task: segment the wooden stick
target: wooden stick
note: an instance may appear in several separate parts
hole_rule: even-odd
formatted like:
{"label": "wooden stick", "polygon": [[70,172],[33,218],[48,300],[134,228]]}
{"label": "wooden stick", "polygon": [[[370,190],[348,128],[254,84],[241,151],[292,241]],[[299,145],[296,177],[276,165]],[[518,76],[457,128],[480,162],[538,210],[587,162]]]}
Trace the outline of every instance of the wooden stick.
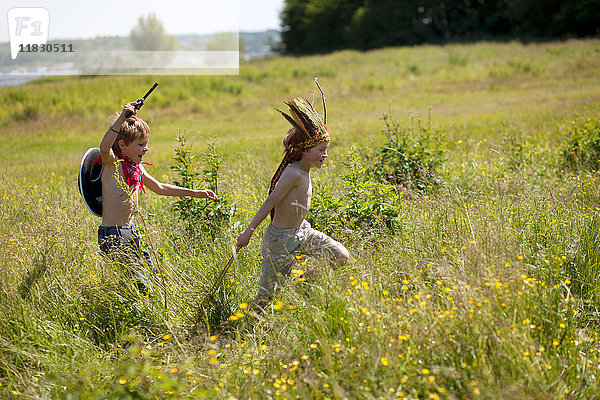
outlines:
{"label": "wooden stick", "polygon": [[236,256],[239,249],[237,248],[236,248],[225,266],[220,272],[212,288],[207,297],[211,297],[215,295],[223,280],[228,270],[232,264]]}
{"label": "wooden stick", "polygon": [[318,78],[316,77],[315,77],[315,82],[320,92],[321,92],[322,102],[324,110],[324,121],[325,125],[327,122],[326,100],[326,98],[322,89],[318,82]]}

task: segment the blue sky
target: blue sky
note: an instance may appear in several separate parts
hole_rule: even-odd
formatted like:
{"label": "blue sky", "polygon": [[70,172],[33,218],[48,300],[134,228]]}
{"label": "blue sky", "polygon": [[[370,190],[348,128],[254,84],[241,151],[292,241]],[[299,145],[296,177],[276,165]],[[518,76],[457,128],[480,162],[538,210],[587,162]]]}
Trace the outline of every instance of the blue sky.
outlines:
{"label": "blue sky", "polygon": [[7,16],[9,9],[16,7],[44,7],[50,12],[49,40],[64,39],[91,38],[98,36],[127,36],[140,16],[155,13],[169,34],[202,34],[227,31],[260,31],[268,29],[279,29],[279,15],[283,7],[284,0],[99,0],[0,0],[0,42],[9,42]]}

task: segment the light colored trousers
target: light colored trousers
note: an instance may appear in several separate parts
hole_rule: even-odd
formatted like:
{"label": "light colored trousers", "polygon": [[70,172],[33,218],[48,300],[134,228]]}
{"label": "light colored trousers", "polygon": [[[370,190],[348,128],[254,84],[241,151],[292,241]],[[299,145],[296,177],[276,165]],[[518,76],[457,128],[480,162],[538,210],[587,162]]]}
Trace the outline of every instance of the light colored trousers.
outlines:
{"label": "light colored trousers", "polygon": [[281,285],[287,276],[297,260],[296,255],[308,255],[318,258],[337,259],[342,258],[342,254],[347,254],[346,248],[340,243],[321,232],[312,228],[305,219],[298,228],[280,229],[269,224],[265,231],[262,246],[262,272],[259,282],[258,295],[272,296],[276,285]]}

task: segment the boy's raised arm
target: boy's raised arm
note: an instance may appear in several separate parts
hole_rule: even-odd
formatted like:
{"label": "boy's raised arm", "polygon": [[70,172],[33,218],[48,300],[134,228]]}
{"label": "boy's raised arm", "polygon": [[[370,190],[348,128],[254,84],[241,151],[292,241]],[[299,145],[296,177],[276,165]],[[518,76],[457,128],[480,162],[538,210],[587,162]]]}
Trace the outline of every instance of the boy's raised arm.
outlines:
{"label": "boy's raised arm", "polygon": [[100,144],[100,153],[102,157],[102,160],[105,165],[114,163],[116,160],[114,154],[110,151],[116,139],[122,124],[126,120],[125,113],[128,111],[132,112],[132,114],[136,114],[135,106],[136,102],[130,102],[124,106],[122,111],[118,118],[112,123],[107,131],[104,136]]}

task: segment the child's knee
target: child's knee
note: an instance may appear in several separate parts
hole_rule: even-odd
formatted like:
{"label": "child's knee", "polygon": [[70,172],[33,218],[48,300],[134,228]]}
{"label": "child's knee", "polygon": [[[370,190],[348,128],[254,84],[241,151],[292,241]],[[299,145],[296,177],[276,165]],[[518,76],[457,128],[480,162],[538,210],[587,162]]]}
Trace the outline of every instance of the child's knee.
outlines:
{"label": "child's knee", "polygon": [[335,261],[338,265],[342,265],[346,263],[349,260],[350,256],[349,252],[345,246],[340,246],[336,255],[336,257]]}

